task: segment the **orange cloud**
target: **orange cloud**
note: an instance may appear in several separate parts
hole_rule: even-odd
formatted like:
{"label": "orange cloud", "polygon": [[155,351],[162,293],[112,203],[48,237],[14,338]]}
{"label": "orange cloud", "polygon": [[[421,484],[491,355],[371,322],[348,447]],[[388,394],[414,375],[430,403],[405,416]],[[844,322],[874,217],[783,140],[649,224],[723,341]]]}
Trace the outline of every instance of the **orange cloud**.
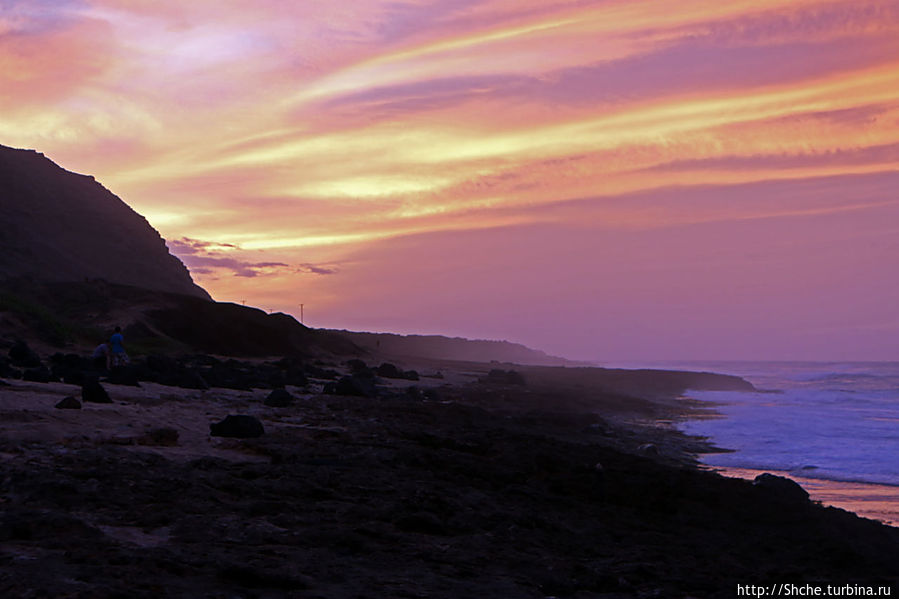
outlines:
{"label": "orange cloud", "polygon": [[[511,0],[306,3],[285,0],[171,3],[94,0],[46,6],[24,2],[0,19],[0,143],[39,149],[68,168],[95,175],[157,226],[217,297],[290,307],[300,286],[312,303],[349,309],[364,260],[374,295],[391,293],[377,286],[401,262],[417,272],[427,251],[405,258],[388,248],[408,241],[470,236],[477,247],[458,252],[457,267],[497,248],[488,239],[502,231],[541,226],[632,234],[678,226],[734,228],[749,220],[762,229],[796,218],[862,223],[889,208],[889,200],[859,182],[891,180],[899,165],[899,6],[888,0],[837,1],[825,0],[685,0],[673,11],[647,1],[588,2]],[[843,187],[843,193],[788,203],[789,193],[777,195],[783,207],[740,191],[770,184],[798,192],[824,181]],[[560,289],[591,263],[583,258],[560,270]],[[496,269],[522,268],[531,257],[516,240],[517,262],[492,261]],[[494,269],[471,277],[472,281],[508,276]],[[723,201],[690,198],[713,188]],[[376,263],[364,257],[372,247],[384,250]],[[458,293],[475,301],[477,284]],[[338,271],[331,277],[312,276],[321,269]],[[546,237],[548,243],[565,243],[562,235]]]}

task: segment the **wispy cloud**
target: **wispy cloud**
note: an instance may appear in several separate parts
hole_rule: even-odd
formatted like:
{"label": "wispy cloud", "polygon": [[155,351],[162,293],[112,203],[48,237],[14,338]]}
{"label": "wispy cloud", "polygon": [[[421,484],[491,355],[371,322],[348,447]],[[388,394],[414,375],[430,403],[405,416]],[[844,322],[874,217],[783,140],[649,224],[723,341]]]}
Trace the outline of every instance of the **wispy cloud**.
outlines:
{"label": "wispy cloud", "polygon": [[[313,3],[282,0],[168,3],[116,0],[0,3],[0,144],[37,148],[72,170],[93,173],[173,240],[170,245],[217,297],[261,298],[259,303],[292,305],[300,288],[307,306],[318,304],[336,326],[358,290],[350,275],[365,261],[370,289],[386,307],[393,303],[395,271],[432,272],[427,251],[384,252],[382,261],[367,260],[370,252],[409,239],[466,238],[452,258],[477,264],[499,248],[487,240],[501,230],[552,224],[554,231],[658,231],[667,226],[730,226],[749,221],[771,228],[800,214],[838,219],[851,213],[853,226],[879,226],[880,184],[899,172],[899,7],[894,0],[682,0],[674,11],[648,0],[420,0]],[[559,270],[575,287],[592,262],[586,257],[561,260]],[[422,287],[423,306],[442,293],[449,301],[475,291],[443,289],[438,280]],[[489,280],[515,280],[511,263],[496,267]],[[774,186],[781,204],[754,195]],[[516,293],[541,295],[539,282]],[[565,232],[543,242],[565,246]],[[876,259],[886,268],[890,252]]]}
{"label": "wispy cloud", "polygon": [[168,245],[172,252],[184,261],[188,268],[204,280],[217,279],[227,275],[249,278],[277,276],[288,274],[306,274],[325,275],[334,274],[338,271],[335,266],[306,263],[295,265],[273,261],[254,261],[243,258],[249,254],[236,244],[205,241],[183,237],[182,239],[168,241]]}

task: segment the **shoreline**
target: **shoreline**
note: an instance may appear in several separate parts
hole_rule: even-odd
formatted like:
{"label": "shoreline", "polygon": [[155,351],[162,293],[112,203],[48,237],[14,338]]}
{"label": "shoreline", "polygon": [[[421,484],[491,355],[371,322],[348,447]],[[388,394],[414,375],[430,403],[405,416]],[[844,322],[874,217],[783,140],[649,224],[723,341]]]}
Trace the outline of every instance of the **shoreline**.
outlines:
{"label": "shoreline", "polygon": [[[0,506],[0,590],[9,596],[262,597],[302,596],[347,599],[374,595],[451,599],[480,596],[540,598],[732,597],[736,585],[799,580],[863,580],[897,585],[891,557],[899,553],[899,529],[701,469],[695,458],[708,444],[679,432],[671,423],[698,406],[657,393],[662,386],[647,373],[638,381],[649,397],[629,396],[602,388],[603,371],[519,368],[527,383],[508,373],[509,364],[441,364],[441,378],[384,381],[376,398],[322,394],[328,382],[312,378],[305,387],[286,386],[294,401],[281,408],[263,403],[270,390],[187,389],[146,382],[137,387],[106,384],[112,404],[85,404],[81,410],[56,410],[55,402],[78,391],[75,385],[13,381],[0,388]],[[265,426],[261,438],[210,437],[209,424],[229,414],[251,414]],[[177,434],[153,435],[163,426]]]}
{"label": "shoreline", "polygon": [[886,485],[874,483],[840,481],[798,476],[788,471],[751,469],[747,468],[706,466],[709,469],[725,476],[750,480],[763,473],[768,473],[792,479],[803,487],[809,493],[811,500],[849,511],[859,516],[880,522],[899,529],[899,486]]}

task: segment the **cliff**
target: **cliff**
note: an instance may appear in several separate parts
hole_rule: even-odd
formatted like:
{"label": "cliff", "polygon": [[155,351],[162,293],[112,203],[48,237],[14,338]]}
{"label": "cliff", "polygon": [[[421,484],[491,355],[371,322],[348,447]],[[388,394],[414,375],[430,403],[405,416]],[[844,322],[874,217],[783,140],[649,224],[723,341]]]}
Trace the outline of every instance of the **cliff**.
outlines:
{"label": "cliff", "polygon": [[91,177],[66,171],[38,152],[0,147],[0,280],[22,277],[41,282],[68,282],[103,279],[109,282],[211,299],[207,292],[194,283],[185,265],[169,252],[162,237],[144,218]]}

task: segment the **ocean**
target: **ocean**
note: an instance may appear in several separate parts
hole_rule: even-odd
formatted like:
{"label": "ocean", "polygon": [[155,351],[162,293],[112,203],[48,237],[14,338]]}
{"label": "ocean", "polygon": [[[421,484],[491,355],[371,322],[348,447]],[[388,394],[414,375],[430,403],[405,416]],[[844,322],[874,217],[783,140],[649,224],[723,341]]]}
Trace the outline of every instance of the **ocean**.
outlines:
{"label": "ocean", "polygon": [[899,362],[855,363],[791,362],[692,362],[665,365],[676,369],[709,371],[740,376],[753,383],[760,393],[705,392],[689,391],[689,397],[714,403],[718,416],[690,420],[678,426],[688,434],[706,437],[717,446],[732,452],[701,455],[702,462],[727,474],[752,478],[760,471],[780,473],[800,482],[816,500],[899,526]]}

